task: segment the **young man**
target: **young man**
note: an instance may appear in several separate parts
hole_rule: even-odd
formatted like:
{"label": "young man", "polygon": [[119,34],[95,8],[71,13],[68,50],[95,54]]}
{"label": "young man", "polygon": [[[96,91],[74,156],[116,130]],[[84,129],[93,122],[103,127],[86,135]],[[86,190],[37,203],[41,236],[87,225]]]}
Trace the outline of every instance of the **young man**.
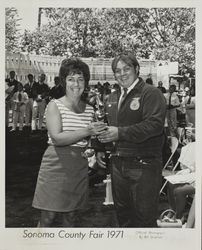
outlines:
{"label": "young man", "polygon": [[158,82],[158,87],[156,88],[160,89],[163,94],[167,92],[166,91],[165,87],[163,87],[163,82],[161,81]]}
{"label": "young man", "polygon": [[[158,214],[158,204],[159,192],[161,184],[162,154],[164,124],[166,109],[165,99],[160,90],[153,86],[145,83],[139,76],[139,64],[135,57],[131,52],[126,54],[122,54],[115,58],[112,63],[112,69],[116,79],[121,88],[121,93],[117,91],[113,92],[109,97],[106,107],[109,125],[107,130],[99,136],[99,140],[104,143],[113,142],[114,146],[111,156],[111,168],[112,190],[115,207],[120,227],[156,227],[156,221]],[[103,153],[97,153],[97,160],[99,165],[104,167]]]}
{"label": "young man", "polygon": [[29,99],[26,104],[25,117],[25,125],[29,127],[31,127],[32,114],[33,106],[33,100],[36,99],[37,95],[36,91],[37,85],[37,84],[34,80],[34,76],[32,74],[28,74],[28,81],[24,86],[24,90],[27,94],[29,98]]}
{"label": "young man", "polygon": [[14,107],[13,96],[16,91],[17,93],[18,87],[18,83],[19,83],[15,78],[16,74],[15,71],[10,71],[9,76],[10,77],[6,79],[6,85],[7,83],[6,90],[6,126],[8,129],[9,123],[9,111],[12,110],[12,119],[13,121]]}
{"label": "young man", "polygon": [[57,75],[54,79],[55,86],[51,88],[50,93],[50,98],[53,99],[58,99],[65,95],[64,89],[63,88],[61,84],[60,83],[60,79]]}
{"label": "young man", "polygon": [[175,136],[176,137],[178,136],[177,129],[177,112],[176,110],[179,106],[180,108],[180,102],[176,92],[176,85],[172,84],[169,88],[169,92],[165,94],[164,94],[166,101],[167,106],[167,110],[166,117],[167,117],[168,129],[171,136]]}
{"label": "young man", "polygon": [[19,122],[19,131],[21,131],[23,130],[24,120],[25,110],[26,104],[28,100],[28,96],[26,92],[23,91],[23,85],[19,82],[17,86],[17,91],[14,93],[13,98],[14,107],[13,108],[13,127],[11,131],[16,131],[18,122]]}
{"label": "young man", "polygon": [[[35,91],[37,97],[35,99],[33,104],[32,121],[32,131],[35,131],[36,129],[41,130],[44,117],[45,110],[49,97],[49,91],[50,91],[49,87],[45,82],[46,76],[45,74],[41,74],[39,80],[40,81],[36,84]],[[38,125],[37,122],[37,115],[38,117]]]}

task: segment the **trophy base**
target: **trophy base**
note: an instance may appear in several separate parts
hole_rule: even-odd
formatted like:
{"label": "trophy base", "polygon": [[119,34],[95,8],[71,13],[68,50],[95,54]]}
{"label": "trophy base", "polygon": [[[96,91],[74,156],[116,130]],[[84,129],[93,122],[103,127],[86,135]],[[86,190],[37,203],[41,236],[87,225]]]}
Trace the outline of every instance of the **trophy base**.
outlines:
{"label": "trophy base", "polygon": [[114,144],[112,142],[108,143],[101,143],[97,138],[96,136],[95,138],[91,138],[91,146],[94,150],[95,148],[95,151],[105,152],[110,154],[112,151],[114,147]]}

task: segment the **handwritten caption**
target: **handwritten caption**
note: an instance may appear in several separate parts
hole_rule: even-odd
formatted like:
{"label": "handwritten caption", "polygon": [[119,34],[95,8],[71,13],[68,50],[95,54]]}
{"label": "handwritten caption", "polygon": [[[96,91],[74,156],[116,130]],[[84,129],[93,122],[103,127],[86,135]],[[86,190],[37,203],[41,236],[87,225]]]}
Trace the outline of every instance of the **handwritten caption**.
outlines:
{"label": "handwritten caption", "polygon": [[164,232],[147,231],[138,231],[137,230],[136,235],[138,238],[138,239],[142,240],[153,239],[163,239],[163,238],[165,234]]}

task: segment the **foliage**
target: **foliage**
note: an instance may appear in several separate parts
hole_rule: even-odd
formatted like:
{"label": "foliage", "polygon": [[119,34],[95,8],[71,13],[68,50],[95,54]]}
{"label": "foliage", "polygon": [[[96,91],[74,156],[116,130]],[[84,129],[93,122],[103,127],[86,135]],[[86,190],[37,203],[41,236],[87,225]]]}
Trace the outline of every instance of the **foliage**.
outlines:
{"label": "foliage", "polygon": [[22,50],[29,52],[34,52],[38,54],[45,53],[52,55],[75,55],[83,57],[112,57],[118,53],[127,50],[135,51],[136,55],[141,58],[163,60],[178,61],[181,67],[188,67],[194,69],[195,59],[195,9],[191,8],[104,8],[100,9],[94,8],[42,8],[43,13],[49,21],[39,29],[32,32],[25,31],[22,42]]}
{"label": "foliage", "polygon": [[[47,44],[46,40],[44,38],[44,33],[47,31],[43,30],[36,30],[32,32],[28,31],[30,30],[25,30],[25,31],[22,38],[21,42],[21,46],[20,46],[22,51],[25,52],[31,53],[34,52],[37,54],[40,54],[42,51],[43,53],[43,48],[46,48]],[[47,52],[47,48],[45,51]],[[49,55],[49,50],[48,53]]]}
{"label": "foliage", "polygon": [[[180,65],[184,64],[189,66],[194,67],[195,59],[195,11],[192,9],[183,8],[181,9],[152,9],[151,12],[152,21],[147,23],[150,31],[153,36],[155,40],[154,48],[155,58],[157,59],[161,59],[173,61],[178,61]],[[155,30],[152,30],[153,25],[155,25]]]}
{"label": "foliage", "polygon": [[5,11],[5,26],[6,31],[5,38],[5,44],[6,50],[14,52],[18,51],[19,37],[20,39],[19,31],[18,27],[19,27],[18,21],[20,21],[19,17],[18,19],[18,14],[17,9],[13,8],[6,8]]}

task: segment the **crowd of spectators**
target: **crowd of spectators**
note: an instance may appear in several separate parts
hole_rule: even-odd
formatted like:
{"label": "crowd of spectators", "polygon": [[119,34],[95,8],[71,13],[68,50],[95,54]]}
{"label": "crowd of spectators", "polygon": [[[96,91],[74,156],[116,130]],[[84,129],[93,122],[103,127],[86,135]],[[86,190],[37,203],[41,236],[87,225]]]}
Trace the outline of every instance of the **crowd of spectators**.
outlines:
{"label": "crowd of spectators", "polygon": [[[8,78],[6,80],[6,127],[10,132],[16,131],[19,123],[19,131],[21,131],[25,128],[32,131],[40,131],[46,127],[43,127],[44,115],[46,107],[49,101],[54,98],[57,99],[64,95],[64,91],[62,87],[59,82],[59,77],[55,77],[54,80],[55,86],[51,88],[49,86],[46,82],[46,74],[41,74],[37,83],[34,79],[34,77],[31,73],[27,75],[28,82],[23,86],[20,82],[15,79],[15,72],[11,71]],[[12,121],[12,128],[13,129],[9,130],[10,117]]]}
{"label": "crowd of spectators", "polygon": [[[31,73],[27,75],[28,82],[23,86],[20,82],[16,80],[16,75],[14,71],[10,71],[9,78],[6,79],[6,128],[10,131],[10,132],[18,130],[21,131],[26,128],[29,131],[39,131],[46,129],[44,123],[43,124],[45,110],[48,103],[51,99],[57,99],[61,97],[65,94],[59,78],[57,75],[54,79],[54,85],[51,89],[46,81],[46,74],[41,74],[37,83]],[[187,87],[182,90],[177,90],[175,84],[170,84],[169,89],[164,88],[162,81],[159,81],[157,88],[161,90],[165,97],[167,105],[167,112],[165,126],[168,135],[178,137],[178,128],[182,123],[184,127],[187,126],[195,127],[195,84],[191,84],[190,88]],[[105,103],[109,94],[118,88],[119,90],[119,85],[115,83],[114,86],[107,81],[102,84],[98,81],[97,85],[91,85],[90,88],[95,89],[100,93],[101,101]],[[152,78],[146,78],[146,83],[153,85],[153,81]],[[10,123],[12,125],[12,129],[8,129]],[[181,121],[183,117],[184,123]]]}
{"label": "crowd of spectators", "polygon": [[[44,122],[44,115],[48,102],[52,99],[57,99],[65,95],[64,90],[60,82],[59,76],[54,77],[54,85],[51,89],[46,81],[46,74],[41,74],[37,83],[34,79],[34,76],[31,74],[26,75],[28,80],[26,84],[23,84],[16,80],[16,76],[15,71],[11,71],[8,78],[5,80],[6,84],[6,97],[5,101],[6,105],[6,129],[11,132],[16,131],[23,131],[23,129],[34,132],[39,131],[46,129]],[[102,102],[105,102],[108,95],[115,89],[119,88],[118,84],[111,86],[109,82],[106,82],[102,85],[99,81],[97,84],[90,87],[92,89],[96,89],[100,94]],[[12,127],[9,126],[12,124]]]}

